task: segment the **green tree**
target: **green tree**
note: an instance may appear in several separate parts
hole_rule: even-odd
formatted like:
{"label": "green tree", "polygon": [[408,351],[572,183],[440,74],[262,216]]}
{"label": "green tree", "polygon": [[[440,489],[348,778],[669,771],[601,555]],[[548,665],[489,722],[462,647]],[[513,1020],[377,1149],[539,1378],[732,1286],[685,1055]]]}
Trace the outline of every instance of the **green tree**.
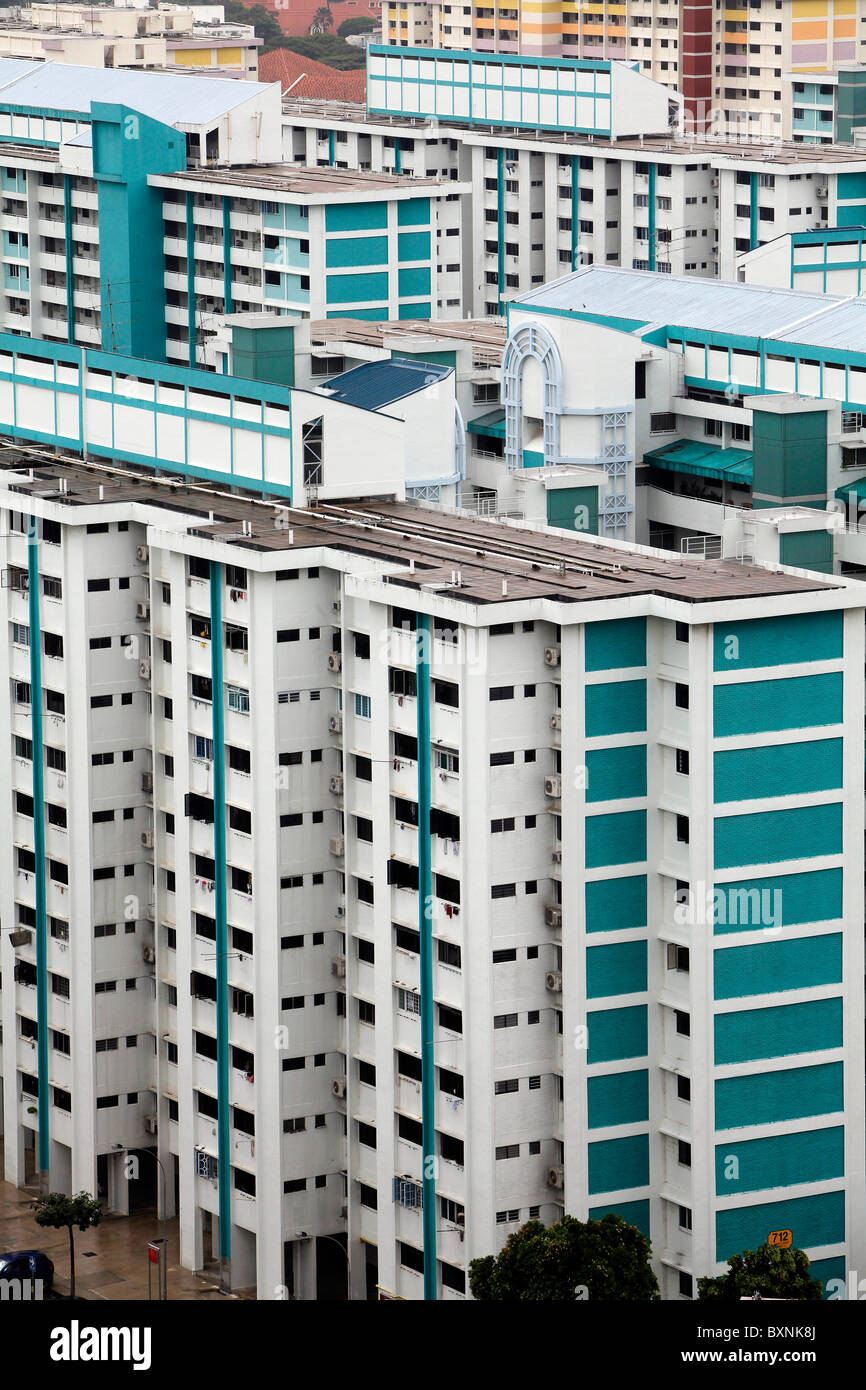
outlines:
{"label": "green tree", "polygon": [[715,1277],[707,1276],[698,1279],[698,1301],[715,1301],[735,1302],[744,1297],[753,1297],[756,1293],[766,1298],[807,1301],[820,1301],[823,1296],[822,1284],[810,1276],[808,1256],[801,1249],[772,1247],[765,1243],[754,1250],[748,1250],[729,1257],[727,1273]]}
{"label": "green tree", "polygon": [[281,47],[300,54],[340,71],[363,69],[366,61],[364,47],[347,44],[344,39],[332,34],[320,34],[301,36],[282,36]]}
{"label": "green tree", "polygon": [[328,5],[324,5],[319,7],[314,14],[310,34],[324,34],[326,30],[333,26],[333,17]]}
{"label": "green tree", "polygon": [[644,1301],[660,1299],[658,1284],[649,1262],[652,1249],[644,1234],[618,1216],[609,1212],[601,1220],[584,1222],[567,1215],[550,1227],[533,1220],[512,1234],[498,1255],[471,1260],[469,1274],[471,1293],[477,1301]]}
{"label": "green tree", "polygon": [[342,21],[337,28],[337,35],[345,39],[352,35],[371,33],[379,27],[376,20],[369,16],[356,16]]}
{"label": "green tree", "polygon": [[256,36],[264,41],[259,53],[264,54],[283,45],[283,34],[275,14],[269,11],[261,4],[246,5],[239,0],[225,0],[224,11],[226,22],[252,25]]}
{"label": "green tree", "polygon": [[70,1298],[75,1296],[74,1228],[85,1231],[100,1224],[101,1210],[97,1201],[87,1191],[81,1191],[71,1198],[59,1193],[51,1193],[39,1197],[34,1201],[36,1223],[40,1226],[68,1230],[70,1257]]}

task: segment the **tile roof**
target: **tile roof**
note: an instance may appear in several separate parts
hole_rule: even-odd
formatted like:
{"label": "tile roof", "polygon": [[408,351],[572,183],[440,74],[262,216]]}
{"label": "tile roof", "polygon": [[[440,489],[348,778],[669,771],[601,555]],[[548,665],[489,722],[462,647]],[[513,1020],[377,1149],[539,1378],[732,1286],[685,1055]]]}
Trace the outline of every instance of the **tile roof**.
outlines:
{"label": "tile roof", "polygon": [[341,71],[287,49],[277,49],[260,57],[258,65],[259,77],[264,82],[281,82],[284,94],[291,87],[293,96],[359,102],[365,101],[366,78],[365,69]]}

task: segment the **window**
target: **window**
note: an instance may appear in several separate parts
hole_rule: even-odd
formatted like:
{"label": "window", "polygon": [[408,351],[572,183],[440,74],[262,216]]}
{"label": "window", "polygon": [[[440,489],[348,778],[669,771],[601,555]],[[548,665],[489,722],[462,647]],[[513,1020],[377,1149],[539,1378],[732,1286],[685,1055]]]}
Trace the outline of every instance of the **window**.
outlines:
{"label": "window", "polygon": [[354,695],[354,712],[357,718],[371,719],[371,700],[369,696],[356,693]]}
{"label": "window", "polygon": [[676,1029],[677,1033],[682,1036],[690,1036],[690,1015],[683,1011],[675,1010]]}
{"label": "window", "polygon": [[691,1145],[688,1141],[678,1140],[678,1163],[683,1166],[691,1167]]}
{"label": "window", "polygon": [[689,642],[689,625],[684,622],[677,621],[675,624],[675,637],[677,641],[685,643]]}
{"label": "window", "polygon": [[650,432],[654,434],[675,432],[677,427],[677,418],[675,413],[669,412],[653,413],[650,418]]}
{"label": "window", "polygon": [[689,709],[689,689],[688,685],[681,683],[676,683],[675,688],[675,703],[677,708]]}
{"label": "window", "polygon": [[676,772],[681,775],[689,775],[689,751],[677,748],[675,751],[675,760]]}
{"label": "window", "polygon": [[676,815],[676,837],[678,842],[688,844],[689,842],[689,819],[686,815]]}
{"label": "window", "polygon": [[678,1074],[677,1079],[677,1098],[688,1102],[691,1098],[691,1089],[690,1078]]}
{"label": "window", "polygon": [[678,1206],[678,1225],[680,1229],[692,1231],[692,1210],[683,1206]]}
{"label": "window", "polygon": [[232,710],[245,714],[250,713],[250,700],[249,691],[240,687],[230,685],[226,687],[227,701],[227,707]]}

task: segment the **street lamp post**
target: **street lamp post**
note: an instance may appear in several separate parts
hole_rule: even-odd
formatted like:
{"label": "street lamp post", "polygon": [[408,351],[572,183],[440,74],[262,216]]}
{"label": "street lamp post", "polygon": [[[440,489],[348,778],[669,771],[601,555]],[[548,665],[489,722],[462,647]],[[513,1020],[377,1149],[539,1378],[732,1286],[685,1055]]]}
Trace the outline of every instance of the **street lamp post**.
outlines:
{"label": "street lamp post", "polygon": [[[135,1151],[149,1154],[157,1164],[162,1180],[162,1224],[163,1234],[162,1238],[164,1257],[162,1288],[160,1297],[162,1301],[167,1301],[167,1268],[168,1248],[167,1225],[167,1181],[164,1167],[157,1154],[148,1149]],[[116,1149],[129,1155],[130,1150],[123,1145],[117,1144]]]}

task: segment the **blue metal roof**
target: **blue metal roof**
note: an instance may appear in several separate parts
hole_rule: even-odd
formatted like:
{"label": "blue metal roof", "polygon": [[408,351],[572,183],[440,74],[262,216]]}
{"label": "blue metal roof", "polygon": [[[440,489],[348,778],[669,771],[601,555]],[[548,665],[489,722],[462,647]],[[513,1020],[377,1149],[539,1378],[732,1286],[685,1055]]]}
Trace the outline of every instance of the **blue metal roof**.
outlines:
{"label": "blue metal roof", "polygon": [[866,300],[802,291],[592,266],[577,271],[519,297],[514,304],[530,309],[535,306],[549,311],[609,317],[623,323],[650,323],[813,346],[866,352]]}
{"label": "blue metal roof", "polygon": [[187,74],[87,67],[53,62],[30,62],[2,58],[0,62],[0,106],[30,107],[90,115],[92,102],[123,104],[168,125],[196,125],[211,122],[267,90],[269,84]]}
{"label": "blue metal roof", "polygon": [[377,410],[443,379],[453,372],[452,368],[439,364],[396,358],[365,363],[333,378],[321,389],[333,399],[368,410]]}

